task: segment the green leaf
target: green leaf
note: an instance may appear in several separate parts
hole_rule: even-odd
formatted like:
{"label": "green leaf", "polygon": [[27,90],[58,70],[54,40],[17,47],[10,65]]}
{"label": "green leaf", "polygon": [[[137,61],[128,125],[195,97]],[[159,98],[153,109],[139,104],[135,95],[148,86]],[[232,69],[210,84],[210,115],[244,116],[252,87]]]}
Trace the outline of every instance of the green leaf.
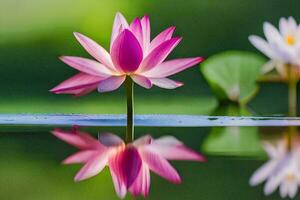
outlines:
{"label": "green leaf", "polygon": [[[260,140],[258,127],[213,127],[202,145],[202,151],[209,154],[214,155],[219,155],[242,156],[264,156],[264,152],[262,148]],[[252,114],[248,111],[246,107],[239,107],[235,105],[230,105],[225,107],[220,107],[212,114],[215,116],[220,115],[225,116],[223,115],[232,116],[248,116]]]}
{"label": "green leaf", "polygon": [[213,56],[209,58],[204,62],[200,65],[200,69],[217,97],[221,101],[225,101],[227,100],[241,104],[245,104],[255,95],[258,90],[258,86],[255,82],[260,74],[261,67],[265,64],[266,60],[262,56],[252,53],[248,52],[236,51],[228,51]]}

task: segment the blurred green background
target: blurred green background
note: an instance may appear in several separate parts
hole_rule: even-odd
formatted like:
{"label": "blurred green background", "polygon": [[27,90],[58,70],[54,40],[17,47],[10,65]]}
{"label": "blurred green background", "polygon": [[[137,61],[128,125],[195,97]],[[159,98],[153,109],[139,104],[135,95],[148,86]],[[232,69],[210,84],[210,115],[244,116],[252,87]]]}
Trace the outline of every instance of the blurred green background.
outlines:
{"label": "blurred green background", "polygon": [[[300,0],[228,0],[224,1],[214,0],[155,0],[149,1],[125,0],[0,0],[0,113],[108,113],[112,114],[125,113],[124,87],[113,93],[99,94],[95,92],[85,97],[75,98],[65,95],[51,94],[48,90],[77,72],[59,61],[57,57],[63,55],[89,56],[73,37],[72,32],[78,31],[92,38],[108,49],[114,15],[119,10],[130,21],[137,16],[150,14],[152,37],[173,24],[177,27],[176,34],[183,36],[183,40],[170,57],[183,57],[202,56],[207,57],[225,50],[245,50],[259,53],[248,41],[248,35],[253,34],[263,35],[261,26],[265,20],[277,25],[280,17],[294,16],[296,20],[300,21]],[[21,199],[64,199],[117,199],[114,193],[110,176],[107,171],[93,179],[79,184],[73,183],[72,178],[80,166],[60,166],[58,162],[76,150],[48,134],[50,129],[33,129],[28,127],[20,129],[2,127],[0,133],[0,199],[10,200]],[[264,155],[259,147],[258,128],[246,129],[244,137],[239,137],[241,129],[235,129],[238,140],[237,146],[231,146],[231,150],[235,151],[233,155],[222,157],[217,156],[209,157],[209,162],[205,164],[175,162],[184,179],[183,186],[174,186],[153,175],[150,199],[265,199],[261,188],[249,188],[248,180],[253,171],[262,164]],[[156,88],[148,90],[136,86],[136,113],[149,113],[238,115],[238,111],[217,112],[217,101],[199,71],[199,65],[195,67],[174,76],[174,79],[185,82],[185,86],[174,90],[167,90]],[[137,134],[151,133],[155,135],[174,134],[194,149],[199,151],[199,145],[204,143],[204,149],[207,154],[225,150],[232,136],[217,137],[208,134],[232,133],[232,129],[212,128],[180,128],[176,129],[156,128],[137,128]],[[256,115],[285,115],[287,111],[287,89],[284,84],[262,84],[259,94],[252,100],[247,109]],[[266,199],[279,199],[277,193]],[[122,134],[123,129],[115,129],[115,133]],[[101,129],[91,131],[96,134]],[[104,130],[114,131],[114,129],[108,128]],[[235,155],[240,151],[243,155]]]}
{"label": "blurred green background", "polygon": [[[186,1],[178,0],[171,1],[163,0],[144,1],[132,0],[87,0],[0,0],[0,87],[1,91],[0,106],[0,112],[13,113],[43,113],[52,112],[75,113],[125,113],[124,87],[121,87],[117,92],[102,94],[94,93],[85,97],[75,99],[66,95],[57,95],[47,92],[59,83],[76,73],[76,71],[59,61],[57,57],[61,55],[73,55],[89,57],[73,36],[71,32],[78,31],[92,38],[108,49],[114,15],[118,11],[122,12],[129,21],[138,16],[149,14],[151,21],[152,37],[167,27],[174,25],[178,28],[175,34],[183,36],[183,41],[173,52],[170,57],[183,57],[202,56],[206,57],[225,50],[247,50],[257,52],[248,41],[248,35],[253,34],[262,35],[262,25],[265,20],[277,24],[281,16],[294,16],[296,20],[300,18],[299,8],[300,4],[298,0],[289,0],[285,1],[277,0],[254,0],[250,1],[242,0],[229,0],[222,2],[215,0],[190,0]],[[195,67],[174,76],[174,79],[185,82],[185,86],[174,90],[167,90],[156,88],[148,90],[136,86],[136,113],[175,113],[208,114],[218,105],[207,84],[199,72],[199,66]],[[256,98],[251,102],[250,106],[258,115],[279,114],[286,114],[286,95],[278,95],[286,93],[286,87],[280,84],[262,85],[261,90]],[[266,108],[263,102],[271,100],[273,102]]]}

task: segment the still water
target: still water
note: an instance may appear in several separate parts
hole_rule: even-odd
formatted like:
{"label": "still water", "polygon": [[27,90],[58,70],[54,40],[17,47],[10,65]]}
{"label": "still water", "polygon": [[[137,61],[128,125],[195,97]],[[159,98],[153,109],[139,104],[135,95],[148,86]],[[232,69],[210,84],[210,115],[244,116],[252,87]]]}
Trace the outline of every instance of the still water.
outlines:
{"label": "still water", "polygon": [[[254,172],[270,159],[262,145],[269,144],[275,146],[287,140],[288,127],[231,127],[194,127],[190,128],[178,127],[136,127],[136,138],[149,133],[155,138],[165,135],[173,135],[194,150],[206,156],[208,162],[202,163],[187,161],[170,161],[180,173],[183,181],[181,185],[174,185],[151,173],[151,187],[148,199],[231,199],[281,199],[278,189],[269,196],[265,196],[264,189],[265,182],[252,187],[249,182]],[[82,165],[61,165],[61,161],[71,154],[77,151],[75,148],[59,140],[50,133],[56,126],[22,126],[2,126],[0,130],[0,199],[13,200],[17,199],[32,200],[39,199],[52,200],[63,199],[61,200],[103,199],[107,200],[117,199],[109,172],[107,168],[96,177],[77,183],[72,179]],[[122,137],[125,131],[124,127],[86,127],[79,128],[95,136],[102,132],[112,132]],[[297,141],[297,135],[293,134],[293,141]],[[58,127],[67,130],[71,127]],[[125,199],[132,199],[129,194]]]}

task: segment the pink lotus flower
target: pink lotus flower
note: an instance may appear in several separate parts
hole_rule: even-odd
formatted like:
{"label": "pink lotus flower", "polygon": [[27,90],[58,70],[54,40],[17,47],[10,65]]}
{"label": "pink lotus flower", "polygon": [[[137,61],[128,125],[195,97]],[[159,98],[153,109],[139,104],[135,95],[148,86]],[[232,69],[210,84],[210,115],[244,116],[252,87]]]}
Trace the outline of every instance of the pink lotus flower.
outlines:
{"label": "pink lotus flower", "polygon": [[178,173],[167,160],[185,160],[204,161],[204,157],[188,148],[182,143],[172,136],[166,136],[155,140],[149,135],[144,136],[130,144],[125,144],[122,139],[115,135],[110,133],[101,134],[98,141],[86,133],[78,131],[76,128],[71,131],[63,131],[59,129],[55,129],[53,132],[54,135],[64,141],[80,149],[80,151],[70,156],[63,161],[64,164],[83,163],[84,165],[75,177],[75,181],[81,181],[100,173],[105,166],[109,166],[116,192],[120,198],[124,198],[128,190],[133,196],[142,195],[145,197],[148,195],[150,187],[150,170],[171,182],[177,184],[181,183],[181,179]]}
{"label": "pink lotus flower", "polygon": [[77,96],[84,95],[98,88],[98,92],[106,92],[118,89],[125,80],[126,76],[130,76],[134,82],[145,88],[150,88],[154,85],[162,88],[173,89],[183,85],[181,82],[174,81],[166,77],[177,73],[199,63],[203,60],[201,57],[176,59],[167,61],[163,61],[178,44],[181,40],[180,36],[172,38],[175,27],[168,28],[159,34],[150,42],[150,24],[149,17],[145,16],[141,19],[137,18],[129,25],[121,13],[117,13],[114,22],[111,39],[110,53],[91,39],[79,33],[74,33],[75,37],[88,53],[98,61],[85,58],[69,56],[63,56],[59,58],[68,65],[80,71],[80,73],[66,80],[50,91],[59,94],[63,93],[68,94],[73,94]]}

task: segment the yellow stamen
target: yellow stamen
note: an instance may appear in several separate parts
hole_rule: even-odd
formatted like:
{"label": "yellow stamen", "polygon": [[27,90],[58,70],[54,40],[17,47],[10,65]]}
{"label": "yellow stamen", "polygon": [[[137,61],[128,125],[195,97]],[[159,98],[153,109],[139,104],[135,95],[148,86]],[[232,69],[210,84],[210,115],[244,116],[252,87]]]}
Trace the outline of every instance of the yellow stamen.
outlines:
{"label": "yellow stamen", "polygon": [[286,43],[289,45],[294,45],[296,41],[295,40],[294,36],[288,35],[286,38]]}
{"label": "yellow stamen", "polygon": [[286,177],[286,178],[288,182],[292,182],[296,180],[296,176],[293,174],[288,174]]}

